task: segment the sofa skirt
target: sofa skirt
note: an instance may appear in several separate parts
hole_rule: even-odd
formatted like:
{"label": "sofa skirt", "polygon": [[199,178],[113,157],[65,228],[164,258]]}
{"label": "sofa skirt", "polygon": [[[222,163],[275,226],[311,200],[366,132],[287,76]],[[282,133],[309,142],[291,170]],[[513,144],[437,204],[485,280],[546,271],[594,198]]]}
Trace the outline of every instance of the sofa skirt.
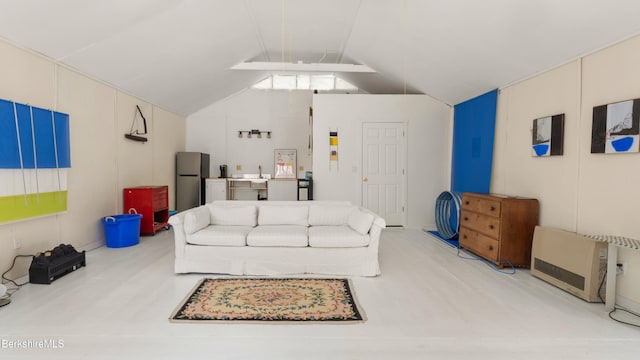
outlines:
{"label": "sofa skirt", "polygon": [[237,275],[278,275],[315,274],[353,276],[376,276],[380,274],[377,246],[346,248],[276,247],[253,247],[249,246],[237,247],[186,245],[184,249],[184,257],[175,258],[175,273],[213,273]]}

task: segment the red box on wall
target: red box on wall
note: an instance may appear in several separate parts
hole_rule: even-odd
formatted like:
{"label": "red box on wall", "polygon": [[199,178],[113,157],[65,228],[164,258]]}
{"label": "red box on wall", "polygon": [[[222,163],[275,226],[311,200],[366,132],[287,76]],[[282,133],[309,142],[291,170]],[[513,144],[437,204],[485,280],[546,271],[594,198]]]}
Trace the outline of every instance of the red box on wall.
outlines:
{"label": "red box on wall", "polygon": [[169,211],[168,204],[168,186],[141,186],[137,187],[125,188],[123,191],[123,212],[127,214],[132,213],[137,213],[142,215],[140,227],[140,233],[144,235],[155,235],[156,231],[164,228],[168,228]]}

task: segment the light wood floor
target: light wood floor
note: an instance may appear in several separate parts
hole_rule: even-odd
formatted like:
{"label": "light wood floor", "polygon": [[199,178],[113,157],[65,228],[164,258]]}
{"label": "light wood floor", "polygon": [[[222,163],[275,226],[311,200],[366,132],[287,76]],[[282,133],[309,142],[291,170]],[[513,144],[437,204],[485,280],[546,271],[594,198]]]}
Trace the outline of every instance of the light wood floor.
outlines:
{"label": "light wood floor", "polygon": [[[518,270],[514,276],[496,273],[480,261],[458,259],[455,250],[420,230],[387,229],[383,232],[380,254],[383,275],[375,278],[353,278],[354,292],[368,318],[367,323],[348,325],[176,324],[168,322],[169,314],[204,274],[177,275],[173,274],[173,245],[170,231],[159,232],[155,237],[143,237],[137,246],[118,249],[100,248],[87,253],[87,266],[48,285],[27,285],[13,296],[13,302],[0,310],[0,358],[94,359],[402,359],[640,359],[640,330],[609,320],[602,304],[589,304],[533,277],[525,270]],[[62,340],[64,347],[55,349],[7,349],[9,343]]]}

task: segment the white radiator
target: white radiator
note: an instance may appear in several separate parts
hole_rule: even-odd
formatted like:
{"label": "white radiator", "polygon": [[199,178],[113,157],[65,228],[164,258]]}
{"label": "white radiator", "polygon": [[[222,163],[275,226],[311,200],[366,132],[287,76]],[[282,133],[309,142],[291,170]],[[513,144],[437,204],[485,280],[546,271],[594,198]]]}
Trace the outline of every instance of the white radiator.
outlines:
{"label": "white radiator", "polygon": [[601,285],[600,295],[605,298],[606,283],[601,284],[604,280],[605,273],[607,268],[607,243],[595,240],[583,235],[558,229],[537,226],[535,229],[532,247],[531,274],[589,302],[599,302],[598,290]]}

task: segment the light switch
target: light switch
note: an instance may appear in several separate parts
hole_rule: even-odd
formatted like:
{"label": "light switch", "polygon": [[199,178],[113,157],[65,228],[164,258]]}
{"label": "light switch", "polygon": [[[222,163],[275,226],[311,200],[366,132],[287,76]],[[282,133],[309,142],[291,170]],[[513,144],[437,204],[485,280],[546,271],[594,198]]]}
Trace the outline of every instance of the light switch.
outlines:
{"label": "light switch", "polygon": [[237,171],[241,171],[242,169],[242,165],[236,165],[236,169]]}

